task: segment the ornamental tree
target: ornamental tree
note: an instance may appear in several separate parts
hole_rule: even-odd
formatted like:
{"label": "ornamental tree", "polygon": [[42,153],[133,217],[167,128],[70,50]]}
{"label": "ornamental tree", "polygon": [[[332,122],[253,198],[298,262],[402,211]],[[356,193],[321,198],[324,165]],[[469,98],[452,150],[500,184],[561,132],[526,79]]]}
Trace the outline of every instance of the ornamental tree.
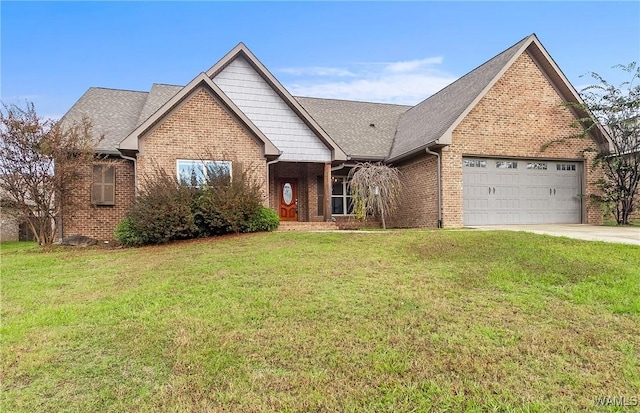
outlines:
{"label": "ornamental tree", "polygon": [[376,215],[380,216],[383,226],[386,230],[386,222],[385,218],[396,208],[401,187],[400,173],[397,168],[390,167],[381,163],[367,163],[358,163],[349,173],[348,179],[354,204],[354,212],[357,218],[361,219],[365,219],[367,215]]}

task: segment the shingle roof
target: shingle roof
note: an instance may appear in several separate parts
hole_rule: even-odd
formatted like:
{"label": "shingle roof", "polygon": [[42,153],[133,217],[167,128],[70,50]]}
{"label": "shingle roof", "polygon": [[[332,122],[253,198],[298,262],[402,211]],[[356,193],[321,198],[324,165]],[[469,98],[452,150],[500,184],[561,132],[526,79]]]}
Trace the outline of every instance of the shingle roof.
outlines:
{"label": "shingle roof", "polygon": [[140,113],[136,126],[137,126],[146,120],[171,98],[183,88],[183,86],[160,84],[154,83],[148,94],[145,104]]}
{"label": "shingle roof", "polygon": [[90,117],[93,127],[93,135],[97,138],[104,135],[104,139],[98,142],[97,151],[103,153],[118,153],[117,149],[119,142],[131,132],[138,124],[138,119],[147,99],[148,92],[121,90],[91,87],[73,106],[63,117],[63,123],[80,121],[85,116]]}
{"label": "shingle roof", "polygon": [[390,160],[397,159],[427,145],[441,137],[447,130],[474,101],[500,72],[524,44],[536,36],[532,35],[527,37],[483,64],[409,110],[400,117],[393,146],[389,155]]}
{"label": "shingle roof", "polygon": [[[541,61],[544,68],[561,88],[567,99],[578,99],[577,94],[541,46],[534,35],[530,35],[414,107],[401,105],[305,97],[296,97],[293,105],[298,105],[311,116],[310,122],[315,122],[338,147],[353,159],[375,159],[395,161],[416,153],[447,134],[492,84],[524,47]],[[154,84],[149,92],[131,91],[91,87],[64,116],[63,121],[80,120],[84,114],[92,119],[95,136],[104,135],[104,139],[99,143],[98,152],[118,153],[119,143],[181,90],[182,86]]]}
{"label": "shingle roof", "polygon": [[390,151],[396,128],[400,115],[408,110],[411,106],[388,104],[305,97],[296,97],[296,99],[316,121],[351,158],[360,159],[384,159]]}

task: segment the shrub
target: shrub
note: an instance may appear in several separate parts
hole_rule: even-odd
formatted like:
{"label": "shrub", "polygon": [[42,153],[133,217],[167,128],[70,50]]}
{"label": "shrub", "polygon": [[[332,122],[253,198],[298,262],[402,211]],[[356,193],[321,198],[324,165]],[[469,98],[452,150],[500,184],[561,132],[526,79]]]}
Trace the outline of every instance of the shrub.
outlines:
{"label": "shrub", "polygon": [[197,188],[192,187],[188,183],[179,181],[173,176],[158,168],[153,176],[146,179],[136,200],[127,216],[130,221],[129,228],[141,242],[141,244],[158,244],[180,239],[193,238],[198,234],[198,229],[195,223],[192,211],[193,199],[197,192]]}
{"label": "shrub", "polygon": [[118,223],[114,231],[114,235],[117,241],[126,246],[138,246],[144,244],[144,242],[140,235],[140,233],[136,230],[130,217],[126,217]]}
{"label": "shrub", "polygon": [[278,225],[277,216],[275,226],[272,217],[263,217],[254,222],[262,211],[262,195],[260,186],[254,178],[242,168],[242,163],[234,163],[233,178],[229,175],[229,171],[223,168],[207,170],[207,178],[201,182],[180,180],[157,167],[153,176],[146,178],[139,194],[125,220],[121,221],[116,229],[115,236],[122,244],[130,246],[164,243],[174,240],[217,235],[232,232],[248,232],[246,228],[255,228],[250,231],[275,229]]}
{"label": "shrub", "polygon": [[250,219],[243,232],[251,232],[268,231],[272,231],[278,228],[280,222],[277,213],[271,209],[265,207],[261,207],[259,211]]}

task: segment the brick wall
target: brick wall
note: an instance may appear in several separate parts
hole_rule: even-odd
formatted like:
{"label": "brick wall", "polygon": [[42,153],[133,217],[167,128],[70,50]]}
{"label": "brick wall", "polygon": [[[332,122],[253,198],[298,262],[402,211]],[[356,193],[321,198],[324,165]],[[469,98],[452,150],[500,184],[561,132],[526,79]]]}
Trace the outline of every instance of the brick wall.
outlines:
{"label": "brick wall", "polygon": [[177,174],[176,160],[181,159],[190,159],[197,160],[204,159],[232,161],[232,168],[242,165],[245,170],[251,172],[262,187],[265,194],[266,163],[260,145],[249,131],[238,122],[235,117],[219,104],[209,92],[201,88],[195,91],[183,104],[172,112],[156,127],[141,138],[138,160],[139,185],[142,184],[145,176],[151,176],[156,165],[172,174]]}
{"label": "brick wall", "polygon": [[115,201],[113,206],[101,206],[91,205],[92,165],[83,166],[81,173],[82,179],[81,189],[73,194],[75,204],[72,208],[66,205],[63,209],[63,237],[74,235],[82,235],[91,237],[102,241],[114,239],[113,232],[117,223],[125,217],[134,199],[134,171],[133,162],[122,159],[113,159],[108,162],[115,166]]}
{"label": "brick wall", "polygon": [[[563,100],[546,77],[527,53],[523,53],[471,111],[453,132],[452,144],[442,150],[443,184],[443,224],[447,227],[459,227],[463,225],[462,198],[462,155],[475,155],[556,159],[584,161],[587,193],[596,192],[595,183],[601,173],[591,170],[592,154],[582,152],[586,148],[595,148],[595,144],[589,139],[574,139],[561,144],[554,145],[543,151],[541,146],[553,140],[573,135],[577,131],[569,126],[575,118],[572,112],[562,105]],[[599,224],[602,219],[600,208],[586,201],[587,223]]]}
{"label": "brick wall", "polygon": [[392,215],[389,220],[388,226],[405,228],[418,227],[437,227],[438,212],[437,191],[437,161],[435,156],[424,153],[413,158],[409,161],[397,166],[402,174],[403,186],[401,190],[398,209]]}

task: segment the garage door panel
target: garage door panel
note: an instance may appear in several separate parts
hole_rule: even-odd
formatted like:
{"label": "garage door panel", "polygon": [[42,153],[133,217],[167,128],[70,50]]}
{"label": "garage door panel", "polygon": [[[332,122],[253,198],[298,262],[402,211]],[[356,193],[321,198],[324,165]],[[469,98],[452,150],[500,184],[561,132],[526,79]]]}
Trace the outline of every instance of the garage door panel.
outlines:
{"label": "garage door panel", "polygon": [[517,160],[464,158],[463,166],[463,209],[465,225],[518,224],[555,223],[579,223],[581,219],[581,162],[562,162],[543,160]]}

